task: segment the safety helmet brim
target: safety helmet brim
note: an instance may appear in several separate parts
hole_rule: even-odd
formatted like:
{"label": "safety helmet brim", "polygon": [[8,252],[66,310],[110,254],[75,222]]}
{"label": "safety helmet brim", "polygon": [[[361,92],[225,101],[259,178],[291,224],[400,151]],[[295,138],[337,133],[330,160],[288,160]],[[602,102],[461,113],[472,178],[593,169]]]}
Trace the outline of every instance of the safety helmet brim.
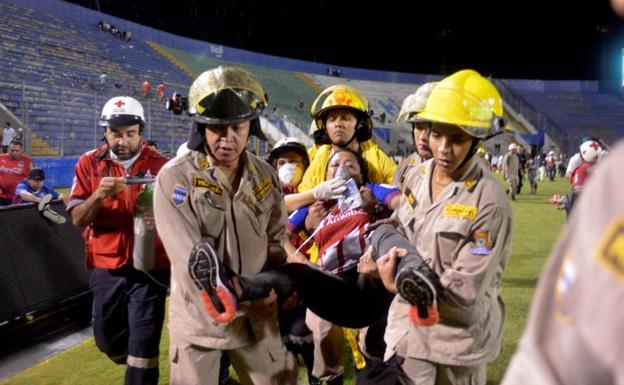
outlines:
{"label": "safety helmet brim", "polygon": [[220,66],[201,74],[192,84],[189,91],[189,113],[194,121],[205,124],[233,124],[258,118],[269,103],[262,87],[255,77],[248,71],[234,67]]}
{"label": "safety helmet brim", "polygon": [[[228,88],[209,95],[204,98],[190,111],[192,119],[199,123],[208,124],[234,124],[252,120],[259,117],[264,109],[265,105],[253,92],[243,89]],[[202,113],[197,113],[198,108],[202,110]]]}
{"label": "safety helmet brim", "polygon": [[469,135],[479,139],[485,139],[501,133],[505,131],[506,122],[503,118],[503,104],[500,95],[492,83],[473,70],[461,70],[440,81],[432,90],[427,100],[425,109],[416,116],[420,118],[433,122],[456,125]]}
{"label": "safety helmet brim", "polygon": [[135,124],[143,125],[143,121],[140,117],[132,115],[114,115],[106,117],[102,117],[99,122],[99,126],[106,127],[114,128],[137,125]]}
{"label": "safety helmet brim", "polygon": [[302,160],[306,168],[309,163],[309,159],[306,148],[300,145],[293,143],[288,143],[277,148],[271,151],[267,160],[271,164],[280,157],[283,153],[290,151],[295,153],[302,157]]}
{"label": "safety helmet brim", "polygon": [[321,129],[325,128],[325,117],[329,111],[337,109],[344,109],[352,111],[365,126],[367,130],[372,130],[373,124],[368,111],[369,106],[367,98],[357,89],[351,86],[342,84],[337,84],[327,88],[320,93],[312,104],[310,111],[311,116],[316,122],[317,127]]}

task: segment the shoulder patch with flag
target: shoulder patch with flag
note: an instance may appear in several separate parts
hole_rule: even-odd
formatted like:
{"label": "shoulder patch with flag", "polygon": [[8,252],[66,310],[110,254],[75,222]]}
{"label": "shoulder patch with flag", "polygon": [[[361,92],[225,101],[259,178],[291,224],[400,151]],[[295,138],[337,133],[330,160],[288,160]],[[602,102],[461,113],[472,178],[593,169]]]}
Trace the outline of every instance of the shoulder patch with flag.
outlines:
{"label": "shoulder patch with flag", "polygon": [[186,188],[182,186],[178,185],[176,185],[173,192],[171,196],[173,202],[176,207],[178,207],[182,206],[185,202],[188,195],[188,192]]}

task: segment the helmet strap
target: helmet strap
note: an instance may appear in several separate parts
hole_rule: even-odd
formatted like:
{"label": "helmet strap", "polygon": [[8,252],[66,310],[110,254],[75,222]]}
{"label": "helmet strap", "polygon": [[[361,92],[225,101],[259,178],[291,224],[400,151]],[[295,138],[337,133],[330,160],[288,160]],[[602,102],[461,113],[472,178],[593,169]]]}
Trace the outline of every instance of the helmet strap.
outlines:
{"label": "helmet strap", "polygon": [[464,159],[456,169],[455,171],[459,170],[467,164],[476,153],[478,148],[478,145],[480,140],[478,138],[474,138],[471,145],[470,149],[468,153]]}

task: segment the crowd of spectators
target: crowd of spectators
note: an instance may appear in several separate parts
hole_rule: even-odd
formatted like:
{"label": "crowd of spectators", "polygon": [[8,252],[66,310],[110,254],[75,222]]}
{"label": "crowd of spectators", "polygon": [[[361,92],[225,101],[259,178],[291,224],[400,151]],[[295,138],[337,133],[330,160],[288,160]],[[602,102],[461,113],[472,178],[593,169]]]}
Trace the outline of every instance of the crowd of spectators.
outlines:
{"label": "crowd of spectators", "polygon": [[97,26],[103,31],[109,33],[113,36],[121,40],[128,42],[132,39],[132,31],[122,30],[119,29],[114,25],[104,21],[100,21]]}

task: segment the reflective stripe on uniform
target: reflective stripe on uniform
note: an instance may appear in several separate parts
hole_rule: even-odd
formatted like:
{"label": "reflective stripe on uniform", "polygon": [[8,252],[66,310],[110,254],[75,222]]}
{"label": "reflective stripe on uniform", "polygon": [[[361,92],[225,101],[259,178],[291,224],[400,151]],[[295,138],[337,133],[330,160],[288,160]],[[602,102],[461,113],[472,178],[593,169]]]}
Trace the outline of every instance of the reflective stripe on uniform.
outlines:
{"label": "reflective stripe on uniform", "polygon": [[157,368],[159,363],[159,357],[148,358],[144,358],[132,356],[128,355],[127,360],[127,365],[132,367],[144,369],[150,369]]}

